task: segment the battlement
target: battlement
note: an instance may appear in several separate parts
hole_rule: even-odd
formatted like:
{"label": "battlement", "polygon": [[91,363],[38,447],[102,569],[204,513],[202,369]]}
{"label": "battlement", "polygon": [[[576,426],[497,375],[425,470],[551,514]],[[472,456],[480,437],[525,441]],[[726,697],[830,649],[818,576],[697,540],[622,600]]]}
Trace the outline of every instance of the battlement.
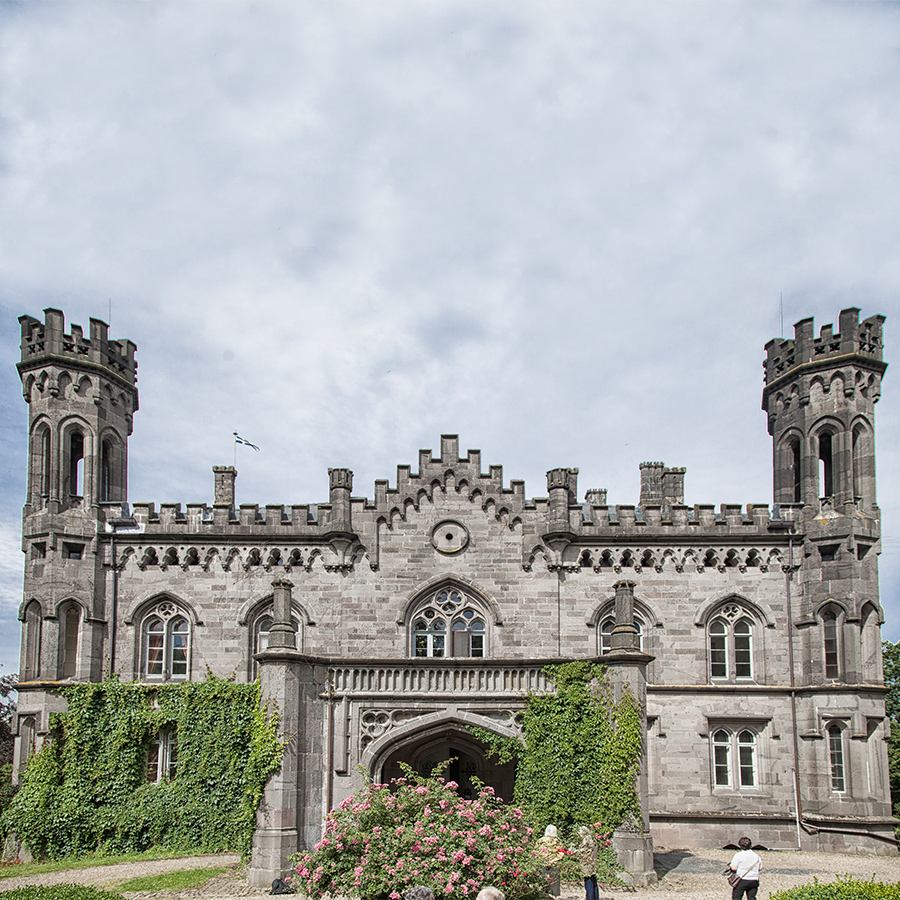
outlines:
{"label": "battlement", "polygon": [[89,338],[84,338],[82,326],[71,324],[71,334],[65,334],[65,318],[62,311],[52,308],[46,308],[44,322],[27,315],[20,316],[18,320],[21,327],[21,354],[20,371],[33,365],[41,365],[47,356],[65,357],[103,367],[119,378],[131,385],[135,385],[137,364],[135,357],[136,345],[128,339],[108,340],[108,324],[96,318],[90,318]]}
{"label": "battlement", "polygon": [[822,325],[819,338],[814,336],[814,318],[801,319],[794,327],[795,339],[773,339],[766,344],[765,383],[769,385],[799,366],[821,360],[848,355],[860,355],[881,363],[883,358],[883,342],[882,333],[885,317],[877,314],[859,323],[859,308],[852,307],[841,311],[839,318],[839,331],[834,333],[832,324]]}

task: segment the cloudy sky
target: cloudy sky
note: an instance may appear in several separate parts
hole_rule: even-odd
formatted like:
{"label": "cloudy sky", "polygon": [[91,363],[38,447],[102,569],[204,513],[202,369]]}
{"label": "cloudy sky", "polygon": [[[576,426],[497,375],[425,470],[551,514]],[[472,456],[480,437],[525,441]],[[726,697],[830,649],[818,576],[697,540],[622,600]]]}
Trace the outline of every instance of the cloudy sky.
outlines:
{"label": "cloudy sky", "polygon": [[[687,503],[771,503],[771,448],[761,403],[763,345],[785,326],[814,315],[817,329],[849,305],[886,316],[887,359],[900,362],[900,226],[900,5],[887,3],[723,2],[259,2],[0,3],[0,594],[0,673],[17,669],[27,407],[17,378],[18,315],[56,306],[87,329],[90,316],[111,320],[111,334],[138,344],[140,403],[131,444],[130,500],[212,502],[212,465],[231,463],[235,429],[263,449],[238,453],[238,501],[300,503],[326,500],[328,466],[352,467],[355,494],[372,496],[373,484],[449,433],[543,497],[549,467],[579,466],[579,488],[608,487],[610,502],[636,503],[643,459],[687,466]],[[879,498],[887,537],[881,559],[886,638],[900,639],[900,386],[889,369],[878,415]]]}

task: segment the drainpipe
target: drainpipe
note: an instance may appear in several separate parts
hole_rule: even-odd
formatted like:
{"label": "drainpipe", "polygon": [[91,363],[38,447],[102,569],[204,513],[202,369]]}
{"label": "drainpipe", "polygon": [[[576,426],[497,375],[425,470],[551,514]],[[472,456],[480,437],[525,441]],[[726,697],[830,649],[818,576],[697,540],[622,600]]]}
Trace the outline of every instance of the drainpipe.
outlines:
{"label": "drainpipe", "polygon": [[801,827],[802,817],[799,768],[799,746],[796,701],[796,693],[794,666],[793,628],[791,592],[791,575],[793,568],[793,534],[789,538],[789,553],[787,570],[785,575],[786,583],[786,599],[789,654],[789,669],[791,708],[794,773],[793,783],[798,850],[801,850]]}

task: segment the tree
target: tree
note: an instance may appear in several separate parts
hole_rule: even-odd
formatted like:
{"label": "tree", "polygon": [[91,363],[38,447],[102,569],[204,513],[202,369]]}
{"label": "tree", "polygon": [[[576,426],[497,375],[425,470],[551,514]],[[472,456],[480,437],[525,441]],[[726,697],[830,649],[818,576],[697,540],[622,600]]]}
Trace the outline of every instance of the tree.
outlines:
{"label": "tree", "polygon": [[16,708],[14,692],[18,678],[16,674],[0,675],[0,767],[12,763],[14,739],[10,727],[11,720]]}
{"label": "tree", "polygon": [[894,813],[900,812],[900,642],[883,641],[883,660],[884,682],[888,691],[885,697],[886,712],[891,724],[891,735],[888,745],[889,779]]}

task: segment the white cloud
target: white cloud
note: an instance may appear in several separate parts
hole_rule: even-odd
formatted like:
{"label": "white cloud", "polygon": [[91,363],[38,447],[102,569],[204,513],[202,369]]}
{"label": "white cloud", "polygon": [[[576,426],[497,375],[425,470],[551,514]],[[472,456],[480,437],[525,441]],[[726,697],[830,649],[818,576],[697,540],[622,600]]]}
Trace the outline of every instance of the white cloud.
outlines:
{"label": "white cloud", "polygon": [[[449,430],[540,496],[546,468],[580,465],[583,486],[608,486],[612,501],[634,501],[642,458],[686,465],[689,502],[764,502],[771,496],[770,447],[760,403],[762,346],[780,331],[778,297],[784,293],[786,326],[809,314],[825,325],[846,305],[888,314],[888,359],[900,277],[895,196],[900,192],[897,7],[877,4],[709,3],[297,3],[9,5],[0,42],[0,268],[5,276],[3,342],[14,354],[14,316],[53,304],[81,323],[112,308],[112,331],[139,344],[141,404],[131,445],[132,499],[191,501],[211,498],[211,465],[230,461],[235,428],[264,449],[238,460],[240,500],[312,502],[326,498],[328,465],[350,465],[360,495]],[[880,492],[887,530],[900,520],[894,455],[900,400],[889,373],[878,412]],[[11,372],[0,379],[12,406],[3,446],[22,448],[25,416]],[[893,550],[882,557],[889,634],[900,637],[895,600],[900,564]],[[2,496],[11,510],[22,502],[22,449]]]}

